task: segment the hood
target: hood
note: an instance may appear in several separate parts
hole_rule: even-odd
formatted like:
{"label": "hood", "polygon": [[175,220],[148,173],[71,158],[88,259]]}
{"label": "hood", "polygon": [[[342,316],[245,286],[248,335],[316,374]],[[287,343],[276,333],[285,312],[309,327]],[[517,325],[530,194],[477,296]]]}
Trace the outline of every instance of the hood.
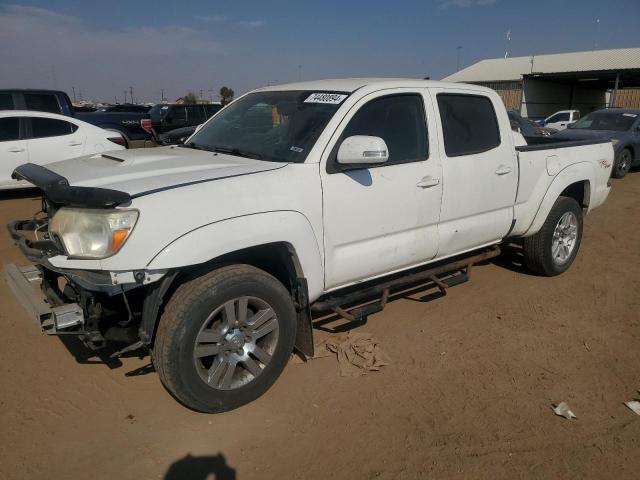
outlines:
{"label": "hood", "polygon": [[229,155],[179,147],[158,147],[143,149],[123,150],[76,158],[45,165],[48,169],[66,178],[71,186],[96,187],[123,191],[132,196],[138,196],[160,190],[196,183],[272,170],[284,167],[286,163],[262,161]]}
{"label": "hood", "polygon": [[555,138],[571,140],[583,140],[599,138],[608,138],[606,139],[616,138],[621,132],[617,132],[602,130],[576,129],[568,128],[553,135],[552,137]]}

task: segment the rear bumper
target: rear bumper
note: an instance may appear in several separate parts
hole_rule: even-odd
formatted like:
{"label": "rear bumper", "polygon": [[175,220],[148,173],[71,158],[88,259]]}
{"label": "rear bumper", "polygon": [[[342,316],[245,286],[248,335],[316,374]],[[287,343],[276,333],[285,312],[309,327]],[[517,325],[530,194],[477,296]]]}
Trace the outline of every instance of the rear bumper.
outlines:
{"label": "rear bumper", "polygon": [[5,277],[8,284],[15,297],[42,332],[53,335],[63,333],[67,329],[84,325],[85,321],[83,309],[76,303],[62,303],[58,305],[54,305],[47,300],[41,288],[42,274],[40,270],[33,265],[19,267],[13,264],[7,264],[5,268]]}

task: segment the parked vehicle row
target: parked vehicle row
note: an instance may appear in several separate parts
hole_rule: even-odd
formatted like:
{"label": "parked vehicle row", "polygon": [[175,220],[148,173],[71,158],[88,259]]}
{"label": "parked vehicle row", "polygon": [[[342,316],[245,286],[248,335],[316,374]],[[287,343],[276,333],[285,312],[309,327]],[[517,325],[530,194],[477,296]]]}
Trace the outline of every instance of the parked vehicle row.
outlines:
{"label": "parked vehicle row", "polygon": [[0,111],[0,190],[33,186],[24,181],[17,182],[10,177],[16,167],[26,163],[32,163],[42,165],[85,155],[90,155],[104,152],[124,149],[126,145],[122,136],[118,133],[105,130],[72,117],[43,112],[13,110],[15,111]]}
{"label": "parked vehicle row", "polygon": [[124,138],[127,147],[134,146],[152,146],[163,140],[158,136],[177,128],[194,127],[204,122],[223,107],[219,104],[200,104],[194,105],[158,104],[152,108],[144,105],[123,104],[104,107],[92,112],[80,111],[75,110],[66,92],[50,90],[5,89],[0,91],[0,110],[27,110],[49,112],[74,117],[101,128],[119,133]]}
{"label": "parked vehicle row", "polygon": [[32,266],[7,266],[8,283],[44,332],[77,336],[94,349],[114,339],[131,338],[117,354],[148,347],[161,381],[178,400],[197,411],[218,412],[238,407],[262,395],[281,374],[294,348],[306,356],[314,354],[310,312],[333,312],[355,321],[384,308],[389,295],[420,279],[442,289],[467,280],[470,264],[496,256],[503,240],[522,241],[525,265],[539,274],[551,276],[567,271],[579,252],[584,216],[607,199],[614,156],[610,140],[560,141],[525,146],[523,136],[511,130],[509,117],[497,93],[484,87],[417,80],[351,79],[308,82],[263,88],[243,95],[206,123],[183,145],[91,155],[43,166],[25,164],[15,169],[14,178],[31,182],[43,191],[46,212],[36,219],[18,220],[9,225],[10,233]]}

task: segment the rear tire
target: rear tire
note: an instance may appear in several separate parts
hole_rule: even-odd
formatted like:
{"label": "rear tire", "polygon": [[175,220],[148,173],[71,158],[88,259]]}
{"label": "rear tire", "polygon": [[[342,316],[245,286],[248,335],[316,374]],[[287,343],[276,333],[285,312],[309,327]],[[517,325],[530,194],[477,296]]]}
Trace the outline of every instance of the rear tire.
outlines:
{"label": "rear tire", "polygon": [[583,226],[583,216],[582,209],[575,199],[561,196],[557,199],[539,232],[534,235],[524,239],[524,255],[525,265],[531,270],[544,276],[556,276],[567,270],[573,262],[578,252],[581,241]]}
{"label": "rear tire", "polygon": [[631,167],[632,162],[632,158],[631,151],[625,147],[618,155],[615,160],[611,176],[614,178],[623,178],[629,171]]}
{"label": "rear tire", "polygon": [[154,365],[164,386],[181,402],[188,407],[201,412],[215,413],[234,409],[254,400],[266,392],[282,372],[293,349],[296,329],[296,314],[290,294],[280,282],[268,273],[248,265],[232,265],[215,270],[182,284],[172,296],[159,323],[152,355]]}

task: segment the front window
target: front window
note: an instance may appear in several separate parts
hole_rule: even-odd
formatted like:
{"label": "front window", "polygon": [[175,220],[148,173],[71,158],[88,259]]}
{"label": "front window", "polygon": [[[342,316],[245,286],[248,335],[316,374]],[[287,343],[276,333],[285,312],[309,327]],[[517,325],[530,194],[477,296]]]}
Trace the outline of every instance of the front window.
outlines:
{"label": "front window", "polygon": [[270,161],[300,163],[304,161],[319,136],[340,105],[348,95],[339,92],[289,91],[268,91],[249,94],[226,107],[193,136],[184,147],[200,149]]}
{"label": "front window", "polygon": [[559,113],[555,115],[554,115],[547,120],[547,123],[555,123],[559,122],[568,121],[570,120],[570,116],[569,112],[562,112],[564,113]]}
{"label": "front window", "polygon": [[602,111],[588,114],[569,127],[575,129],[599,130],[618,131],[626,131],[630,129],[639,116],[635,113],[626,113],[618,112]]}

